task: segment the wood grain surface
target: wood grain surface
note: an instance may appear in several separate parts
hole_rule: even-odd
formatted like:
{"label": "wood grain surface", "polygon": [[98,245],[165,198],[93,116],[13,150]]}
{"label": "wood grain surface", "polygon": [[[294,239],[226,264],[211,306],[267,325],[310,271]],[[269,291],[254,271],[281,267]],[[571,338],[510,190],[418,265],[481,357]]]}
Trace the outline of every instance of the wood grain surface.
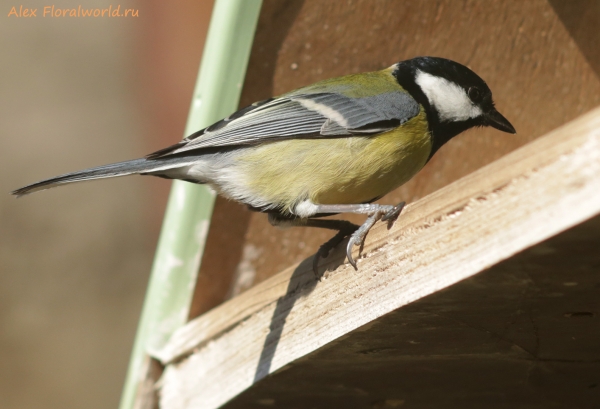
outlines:
{"label": "wood grain surface", "polygon": [[226,409],[280,408],[417,409],[439,408],[476,409],[484,408],[501,409],[594,408],[600,401],[600,305],[598,298],[600,291],[600,216],[590,220],[537,245],[479,274],[383,316],[285,367],[257,383],[221,408]]}
{"label": "wood grain surface", "polygon": [[570,123],[410,205],[392,227],[380,222],[369,235],[361,257],[356,255],[360,272],[355,272],[346,262],[341,250],[320,263],[323,274],[320,282],[313,276],[310,258],[278,274],[198,318],[179,330],[157,358],[167,365],[160,383],[161,408],[217,408],[264,377],[399,308],[467,278],[600,213],[600,107]]}
{"label": "wood grain surface", "polygon": [[[442,148],[430,162],[414,179],[382,199],[381,203],[412,202],[474,171],[600,104],[600,55],[597,51],[600,41],[600,3],[593,0],[572,2],[533,0],[521,2],[457,0],[373,1],[369,0],[324,2],[315,0],[289,1],[266,0],[262,10],[241,104],[245,105],[325,78],[386,67],[398,61],[420,55],[431,55],[449,58],[467,65],[485,79],[492,90],[499,110],[513,123],[518,133],[512,136],[492,129],[476,129],[459,136]],[[191,317],[196,316],[229,297],[235,295],[314,253],[319,246],[331,236],[331,232],[304,228],[281,230],[271,227],[263,214],[251,213],[241,206],[221,200],[217,202]],[[348,218],[358,222],[363,218]]]}

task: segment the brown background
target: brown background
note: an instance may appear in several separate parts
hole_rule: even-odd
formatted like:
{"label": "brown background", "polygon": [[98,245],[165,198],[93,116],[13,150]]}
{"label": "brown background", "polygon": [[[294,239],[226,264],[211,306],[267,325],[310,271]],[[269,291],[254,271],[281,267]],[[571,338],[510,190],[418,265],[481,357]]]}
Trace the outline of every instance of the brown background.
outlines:
{"label": "brown background", "polygon": [[[518,130],[515,136],[492,129],[470,130],[443,147],[423,170],[411,181],[382,199],[383,203],[411,202],[471,172],[555,128],[600,104],[600,33],[600,2],[593,0],[557,1],[475,1],[465,0],[393,1],[371,0],[326,2],[315,0],[285,2],[270,0],[264,2],[242,97],[242,106],[329,77],[384,68],[398,61],[420,55],[431,55],[449,58],[467,65],[484,78],[492,90],[498,108]],[[220,302],[223,296],[234,294],[313,254],[332,234],[327,231],[297,228],[282,230],[271,228],[264,215],[248,212],[241,206],[218,199],[196,293],[192,317]],[[233,274],[234,280],[229,293],[218,293],[205,287],[207,282],[227,282]],[[241,254],[243,261],[235,272]]]}

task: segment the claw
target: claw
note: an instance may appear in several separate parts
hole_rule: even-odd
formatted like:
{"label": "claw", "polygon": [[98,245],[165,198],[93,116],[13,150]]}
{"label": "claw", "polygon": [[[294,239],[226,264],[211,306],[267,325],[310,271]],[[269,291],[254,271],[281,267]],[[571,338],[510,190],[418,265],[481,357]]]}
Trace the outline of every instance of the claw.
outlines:
{"label": "claw", "polygon": [[358,245],[358,243],[356,243],[354,233],[349,240],[346,249],[346,253],[348,261],[354,268],[357,272],[358,270],[357,265],[352,256],[352,249],[355,244]]}
{"label": "claw", "polygon": [[404,207],[406,203],[407,202],[401,202],[395,206],[390,210],[386,213],[385,213],[381,219],[381,221],[386,221],[393,222],[398,218]]}
{"label": "claw", "polygon": [[356,245],[357,246],[361,246],[361,249],[367,234],[373,226],[382,216],[382,212],[375,212],[369,216],[362,226],[359,227],[351,236],[348,243],[346,250],[348,260],[351,265],[357,270],[358,270],[356,263],[352,256],[352,247]]}

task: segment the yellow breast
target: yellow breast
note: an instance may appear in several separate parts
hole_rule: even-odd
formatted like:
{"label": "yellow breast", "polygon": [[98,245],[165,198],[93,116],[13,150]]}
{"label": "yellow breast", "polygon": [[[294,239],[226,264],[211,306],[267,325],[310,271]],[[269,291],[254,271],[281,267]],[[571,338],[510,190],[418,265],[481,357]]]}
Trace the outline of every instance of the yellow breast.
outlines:
{"label": "yellow breast", "polygon": [[255,203],[274,204],[283,211],[291,211],[296,204],[307,199],[316,204],[348,204],[363,203],[384,195],[412,178],[425,164],[431,151],[431,140],[423,107],[419,114],[398,128],[375,136],[333,138],[329,139],[294,139],[276,142],[259,146],[238,157],[236,166],[240,167],[236,173],[244,176],[245,187]]}

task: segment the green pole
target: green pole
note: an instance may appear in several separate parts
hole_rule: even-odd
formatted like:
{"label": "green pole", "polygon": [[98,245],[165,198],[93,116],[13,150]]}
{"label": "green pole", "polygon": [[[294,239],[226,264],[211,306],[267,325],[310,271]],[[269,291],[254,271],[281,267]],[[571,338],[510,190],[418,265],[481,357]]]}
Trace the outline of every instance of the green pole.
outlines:
{"label": "green pole", "polygon": [[[145,364],[147,356],[161,349],[176,329],[186,323],[214,204],[214,193],[209,188],[176,180],[172,186],[161,233],[132,353],[119,409],[133,409],[137,388],[146,375]],[[238,105],[262,0],[215,0],[213,11],[185,132],[188,135],[211,124],[235,111]]]}

